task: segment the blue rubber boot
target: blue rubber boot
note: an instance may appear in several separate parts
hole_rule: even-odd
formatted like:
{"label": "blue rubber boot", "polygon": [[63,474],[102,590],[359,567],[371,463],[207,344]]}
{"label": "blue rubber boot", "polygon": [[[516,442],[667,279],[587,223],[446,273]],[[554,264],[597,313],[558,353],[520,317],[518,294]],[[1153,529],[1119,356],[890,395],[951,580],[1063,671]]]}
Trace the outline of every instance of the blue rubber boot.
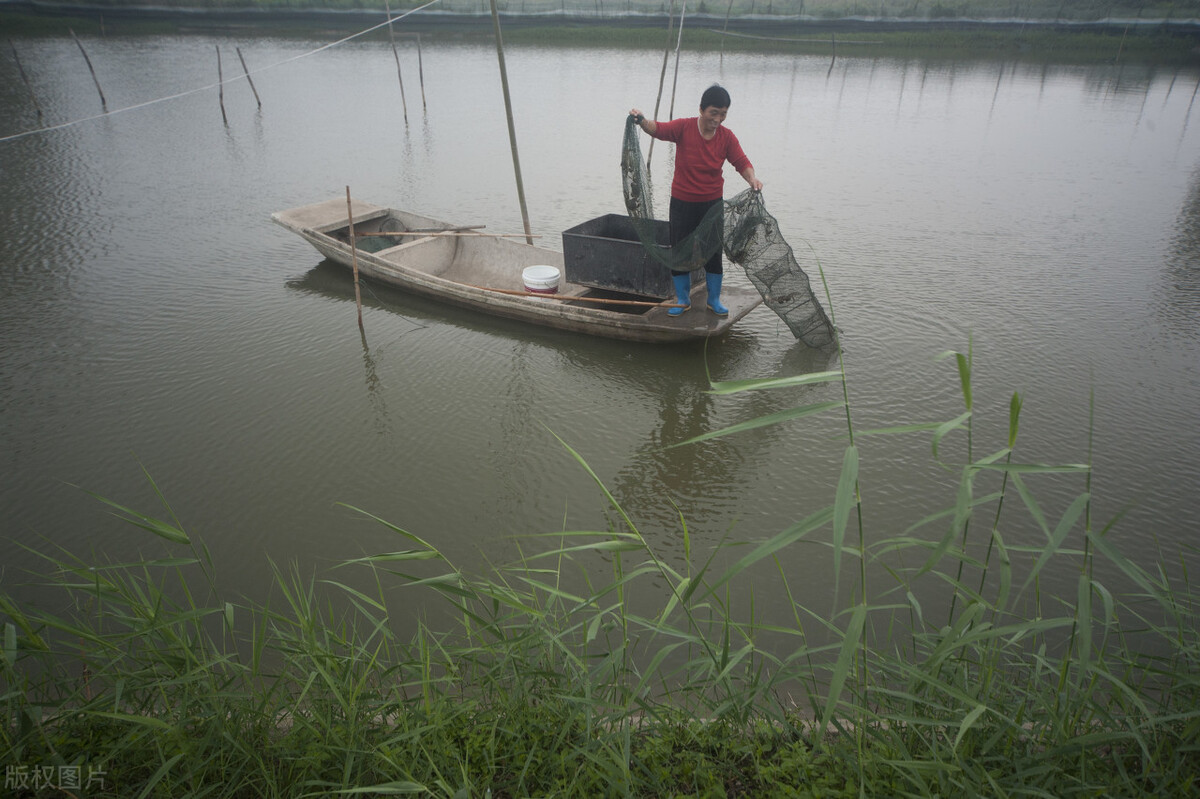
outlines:
{"label": "blue rubber boot", "polygon": [[715,314],[722,317],[728,316],[729,312],[727,307],[723,306],[720,302],[720,297],[723,274],[706,273],[706,284],[708,296],[708,308]]}
{"label": "blue rubber boot", "polygon": [[687,311],[690,307],[690,300],[691,278],[690,274],[674,275],[672,277],[676,293],[677,303],[686,306],[681,308],[672,308],[668,309],[668,314],[672,316],[678,316]]}

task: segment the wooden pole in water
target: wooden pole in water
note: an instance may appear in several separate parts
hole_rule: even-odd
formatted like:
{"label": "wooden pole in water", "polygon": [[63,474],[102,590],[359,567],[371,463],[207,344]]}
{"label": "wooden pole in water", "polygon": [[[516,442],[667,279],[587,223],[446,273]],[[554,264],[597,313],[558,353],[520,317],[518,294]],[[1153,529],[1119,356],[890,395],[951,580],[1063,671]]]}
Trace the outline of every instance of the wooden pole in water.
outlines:
{"label": "wooden pole in water", "polygon": [[24,70],[14,44],[10,38],[8,41],[11,50],[21,78],[30,95],[32,101],[35,107],[39,121],[42,121],[44,117],[42,110],[28,78]]}
{"label": "wooden pole in water", "polygon": [[418,62],[419,80],[422,98],[423,110],[427,109],[423,77],[423,64],[421,42],[421,37],[419,33],[416,36],[418,56]]}
{"label": "wooden pole in water", "polygon": [[385,10],[388,20],[388,30],[390,42],[396,65],[402,99],[402,104],[404,121],[406,126],[408,125],[407,108],[399,55],[396,47],[389,2],[385,0]]}
{"label": "wooden pole in water", "polygon": [[107,108],[106,101],[97,77],[93,66],[82,44],[76,35],[72,28],[68,29],[83,56],[91,74],[101,100],[103,110],[107,114]]}
{"label": "wooden pole in water", "polygon": [[673,120],[673,110],[676,93],[679,61],[686,10],[686,0],[683,0],[679,21],[679,26],[678,37],[675,52],[675,61],[672,91],[669,114],[669,118]]}
{"label": "wooden pole in water", "polygon": [[733,0],[729,0],[722,35],[720,58],[720,63],[723,64],[724,43],[726,38],[724,35],[727,31],[733,3]]}
{"label": "wooden pole in water", "polygon": [[346,193],[348,213],[348,229],[349,239],[352,255],[352,261],[357,312],[360,331],[364,330],[362,315],[361,295],[360,290],[355,238],[351,200],[350,187],[346,185]]}
{"label": "wooden pole in water", "polygon": [[[669,59],[674,20],[675,0],[672,0],[669,10],[668,22],[667,39],[661,71],[659,87],[652,119],[657,120],[665,81],[665,74]],[[655,140],[652,136],[647,154],[647,168],[649,168],[653,153]]]}
{"label": "wooden pole in water", "polygon": [[525,197],[517,146],[510,94],[505,63],[501,30],[496,0],[490,0],[491,11],[494,27],[502,88],[506,111],[507,122],[519,202],[527,243],[532,244],[532,237]]}
{"label": "wooden pole in water", "polygon": [[216,48],[218,72],[218,78],[219,100],[223,121],[226,126],[228,126],[228,122],[225,108],[223,100],[223,87],[224,83],[222,73],[222,68],[219,44]]}
{"label": "wooden pole in water", "polygon": [[244,58],[240,50],[240,47],[235,47],[238,56],[243,68],[245,75],[255,97],[259,110],[262,106],[261,100],[254,85]]}

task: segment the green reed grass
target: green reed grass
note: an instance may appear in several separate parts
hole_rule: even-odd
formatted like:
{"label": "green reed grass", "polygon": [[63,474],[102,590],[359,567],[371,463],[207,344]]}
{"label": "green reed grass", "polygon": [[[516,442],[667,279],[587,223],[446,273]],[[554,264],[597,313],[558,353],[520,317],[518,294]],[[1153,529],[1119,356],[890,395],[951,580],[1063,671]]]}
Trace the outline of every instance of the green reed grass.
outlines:
{"label": "green reed grass", "polygon": [[[1196,594],[1187,577],[1194,550],[1144,566],[1125,555],[1117,520],[1092,528],[1089,464],[1023,462],[1016,454],[1022,401],[1011,397],[1006,438],[989,450],[973,422],[983,407],[971,389],[976,365],[969,350],[942,356],[955,364],[965,411],[953,419],[856,430],[844,367],[814,375],[711,383],[715,397],[774,390],[804,396],[797,409],[743,422],[678,445],[834,412],[844,414],[848,435],[837,485],[826,507],[808,509],[788,528],[705,552],[695,552],[681,508],[686,564],[672,567],[575,449],[562,447],[612,511],[612,529],[561,531],[518,541],[519,561],[476,577],[453,563],[434,543],[358,508],[395,537],[396,549],[348,561],[320,578],[272,563],[274,596],[261,605],[228,598],[215,578],[210,554],[183,526],[148,474],[163,508],[153,516],[97,496],[109,510],[164,542],[166,556],[138,563],[90,563],[56,549],[45,553],[40,579],[64,593],[66,612],[1,598],[0,740],[9,794],[63,795],[30,774],[100,774],[104,783],[70,789],[74,796],[651,796],[1148,796],[1194,794],[1200,774],[1200,658]],[[931,455],[954,481],[947,503],[905,528],[863,523],[872,488],[859,482],[863,443],[878,435],[928,435]],[[835,575],[857,560],[851,587],[836,584],[833,608],[805,605],[788,569],[789,555],[805,544],[828,548]],[[1055,519],[1037,499],[1036,484],[1047,475],[1079,482],[1076,496]],[[400,637],[415,593],[431,594],[453,613],[450,623],[417,618],[415,634]],[[787,605],[760,612],[753,584],[774,573]],[[1041,589],[1044,574],[1078,573],[1074,594],[1056,597]],[[1129,587],[1103,583],[1093,566],[1099,559]],[[944,599],[949,616],[932,619],[923,605]],[[1031,546],[1018,535],[1031,527],[1043,540]]]}

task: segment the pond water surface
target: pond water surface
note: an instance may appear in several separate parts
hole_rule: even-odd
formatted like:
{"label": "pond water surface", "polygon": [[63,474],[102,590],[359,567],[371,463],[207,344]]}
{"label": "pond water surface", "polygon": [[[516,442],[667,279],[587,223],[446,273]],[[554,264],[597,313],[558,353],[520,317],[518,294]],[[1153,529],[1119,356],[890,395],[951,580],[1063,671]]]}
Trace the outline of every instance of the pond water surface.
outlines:
{"label": "pond water surface", "polygon": [[[12,542],[48,541],[79,554],[123,558],[161,550],[157,541],[109,516],[82,488],[161,516],[145,467],[190,532],[212,549],[222,583],[254,597],[269,576],[269,559],[315,571],[368,552],[403,548],[394,535],[337,503],[359,506],[431,541],[469,569],[516,557],[513,536],[609,526],[602,493],[552,434],[579,451],[665,558],[682,563],[684,515],[696,558],[722,541],[762,539],[832,501],[845,447],[845,418],[833,414],[672,450],[666,444],[791,406],[840,396],[836,385],[726,398],[706,394],[707,382],[838,368],[836,358],[798,344],[771,311],[761,307],[726,337],[703,346],[658,347],[597,340],[476,316],[373,284],[364,288],[366,346],[358,333],[351,277],[268,219],[271,212],[352,193],[355,197],[501,233],[522,230],[494,47],[434,39],[402,50],[408,120],[405,124],[393,55],[385,42],[352,43],[300,58],[329,40],[199,36],[84,39],[111,111],[182,93],[183,97],[0,143],[0,500],[4,590],[20,593],[21,569],[37,562]],[[1094,391],[1094,527],[1129,510],[1110,535],[1146,564],[1192,545],[1200,516],[1200,122],[1194,100],[1200,75],[1115,65],[1084,67],[839,58],[683,53],[674,115],[690,114],[702,89],[719,80],[734,96],[728,120],[766,184],[764,199],[805,266],[823,265],[841,334],[856,429],[949,420],[963,412],[956,371],[942,351],[974,349],[977,457],[1003,448],[1012,391],[1025,398],[1017,461],[1085,463],[1089,457],[1089,393]],[[655,107],[661,52],[509,46],[506,56],[531,225],[546,246],[561,248],[560,231],[606,213],[623,213],[619,159],[626,110]],[[930,458],[930,433],[859,437],[867,540],[891,537],[953,502],[957,473]],[[11,59],[0,60],[0,137],[101,114],[96,90],[72,40],[50,38],[16,42],[47,120],[41,124]],[[832,582],[829,547],[814,543],[783,557],[799,600],[824,604]],[[1050,526],[1085,485],[1079,475],[1030,478]],[[216,45],[231,76],[236,46],[254,71],[261,110],[244,80],[225,86],[226,125],[214,89],[186,93],[216,81]],[[1043,535],[1014,498],[1004,529],[1012,543],[1037,543]],[[671,152],[659,145],[650,166],[664,209]],[[945,438],[939,451],[951,465],[965,458],[965,435]],[[1073,574],[1049,578],[1073,596]],[[727,196],[743,188],[730,169]],[[916,533],[940,538],[942,522]]]}

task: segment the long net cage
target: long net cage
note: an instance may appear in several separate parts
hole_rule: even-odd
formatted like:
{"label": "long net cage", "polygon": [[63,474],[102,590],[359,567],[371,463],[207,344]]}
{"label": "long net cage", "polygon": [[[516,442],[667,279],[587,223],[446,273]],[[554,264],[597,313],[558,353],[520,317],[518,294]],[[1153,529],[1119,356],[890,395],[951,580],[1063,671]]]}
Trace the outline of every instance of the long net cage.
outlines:
{"label": "long net cage", "polygon": [[796,338],[813,348],[825,347],[835,340],[835,329],[813,291],[809,277],[800,266],[793,250],[781,234],[777,220],[766,208],[761,192],[748,189],[714,206],[692,233],[672,247],[658,245],[648,170],[642,155],[636,120],[631,115],[626,122],[621,162],[626,209],[639,238],[647,252],[665,267],[679,271],[689,271],[705,262],[721,247],[728,259],[742,267],[768,307],[780,317]]}

